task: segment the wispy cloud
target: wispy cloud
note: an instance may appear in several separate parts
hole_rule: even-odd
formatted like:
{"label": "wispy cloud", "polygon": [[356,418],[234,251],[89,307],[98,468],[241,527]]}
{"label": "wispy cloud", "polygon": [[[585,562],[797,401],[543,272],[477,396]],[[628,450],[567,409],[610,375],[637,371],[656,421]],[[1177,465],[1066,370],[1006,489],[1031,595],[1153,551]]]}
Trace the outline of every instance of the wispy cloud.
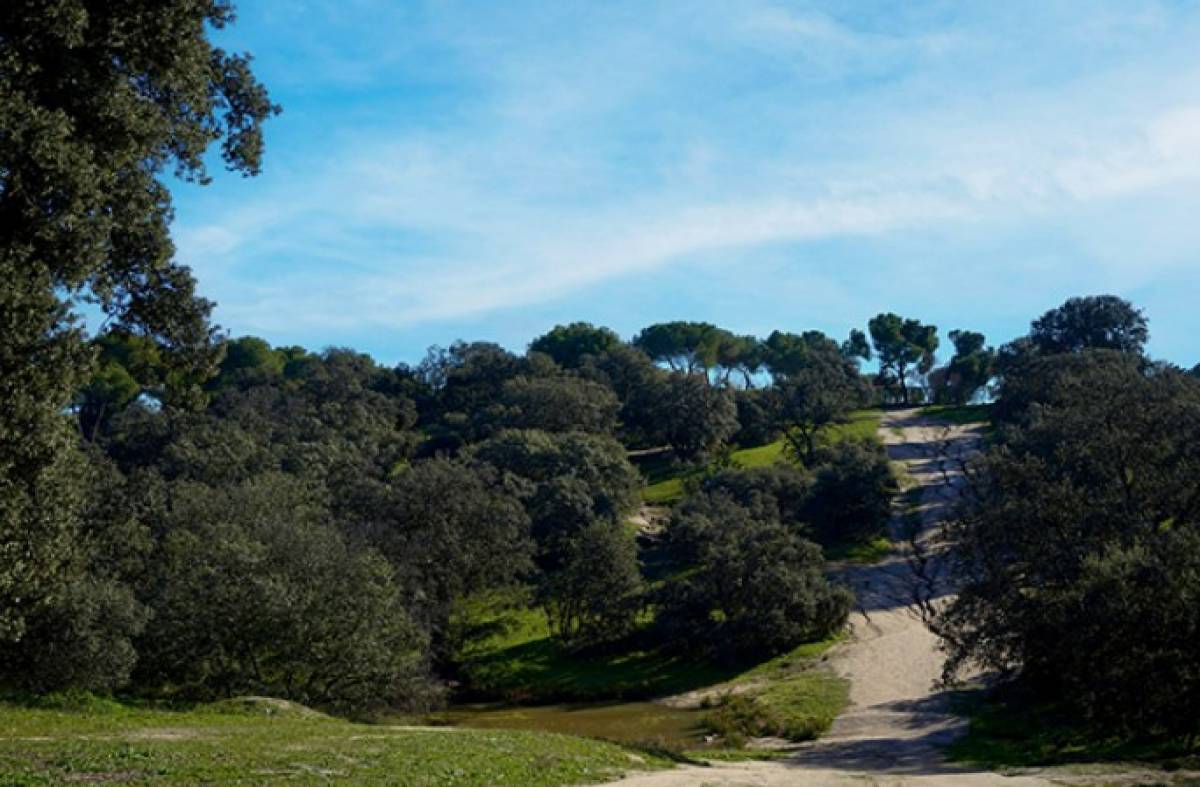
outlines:
{"label": "wispy cloud", "polygon": [[[321,7],[341,35],[309,44],[319,56],[296,66],[319,85],[367,90],[365,100],[297,92],[282,119],[296,145],[268,151],[268,175],[251,189],[231,182],[182,201],[177,236],[181,254],[221,304],[218,317],[238,330],[282,335],[302,329],[339,336],[458,320],[555,301],[629,276],[666,275],[718,254],[747,269],[771,247],[971,227],[982,236],[1033,224],[1072,226],[1083,216],[1105,215],[1131,244],[1144,211],[1129,210],[1200,189],[1200,60],[1186,44],[1200,17],[1165,4],[1127,13],[1121,4],[1034,19],[1041,6],[968,14],[956,4],[862,5],[853,16],[833,14],[824,4],[523,4],[500,11],[450,3]],[[323,66],[319,52],[351,53],[352,66]],[[819,289],[845,291],[798,269],[793,274]],[[392,51],[379,32],[407,23]],[[1152,266],[1154,255],[1139,254],[1126,264]],[[425,86],[417,89],[397,74],[419,74]],[[356,49],[346,30],[363,31],[363,47]],[[247,39],[259,51],[278,39]],[[429,111],[443,93],[455,99]]]}

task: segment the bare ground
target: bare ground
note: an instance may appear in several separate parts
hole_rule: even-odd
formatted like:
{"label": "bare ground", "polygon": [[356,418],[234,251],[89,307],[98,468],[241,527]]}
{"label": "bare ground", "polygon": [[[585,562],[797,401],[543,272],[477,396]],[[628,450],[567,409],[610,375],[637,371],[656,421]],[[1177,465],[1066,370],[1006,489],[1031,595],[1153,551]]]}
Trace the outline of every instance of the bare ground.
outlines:
{"label": "bare ground", "polygon": [[797,748],[789,758],[765,762],[715,763],[711,767],[689,766],[669,771],[636,775],[616,783],[626,787],[676,787],[684,785],[723,787],[793,785],[829,786],[852,785],[998,787],[1038,787],[1055,784],[1147,784],[1146,774],[1095,774],[1053,770],[1004,774],[947,763],[943,748],[966,730],[966,721],[950,713],[948,694],[935,689],[944,662],[935,637],[921,621],[918,601],[933,602],[949,593],[940,574],[939,525],[958,493],[958,462],[979,447],[980,435],[976,428],[947,425],[924,418],[915,409],[887,412],[878,431],[892,459],[903,463],[911,480],[921,488],[919,505],[907,512],[901,502],[893,519],[893,539],[900,545],[887,560],[867,566],[844,566],[839,573],[855,588],[861,602],[851,621],[851,637],[830,656],[830,666],[851,682],[850,704],[825,737]]}

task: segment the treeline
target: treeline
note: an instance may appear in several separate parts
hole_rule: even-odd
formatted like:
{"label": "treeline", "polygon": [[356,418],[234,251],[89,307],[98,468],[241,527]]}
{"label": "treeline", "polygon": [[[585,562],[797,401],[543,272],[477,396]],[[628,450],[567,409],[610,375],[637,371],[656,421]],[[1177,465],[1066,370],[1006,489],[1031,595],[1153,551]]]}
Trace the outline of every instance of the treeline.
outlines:
{"label": "treeline", "polygon": [[956,596],[933,620],[949,651],[948,677],[973,664],[1008,677],[1008,691],[1028,712],[1086,722],[1101,739],[1181,737],[1190,745],[1200,731],[1195,711],[1200,690],[1200,365],[1189,372],[1146,357],[1147,322],[1141,313],[1119,298],[1075,298],[1032,323],[1030,334],[1001,348],[992,446],[968,466],[965,500],[950,528]]}
{"label": "treeline", "polygon": [[[577,324],[555,328],[519,356],[487,342],[434,349],[420,365],[384,368],[363,354],[336,348],[317,354],[248,337],[226,341],[211,378],[179,378],[153,339],[114,329],[95,339],[96,369],[63,417],[75,421],[76,447],[62,446],[72,472],[59,487],[56,530],[37,547],[56,551],[56,571],[28,577],[24,597],[5,609],[15,632],[0,643],[0,674],[8,687],[34,693],[76,687],[191,699],[265,692],[341,710],[436,703],[464,633],[451,623],[456,602],[487,589],[526,586],[565,648],[607,647],[633,635],[664,649],[681,643],[705,657],[727,659],[772,653],[839,629],[853,600],[825,578],[821,546],[870,539],[883,531],[894,483],[878,443],[824,444],[821,431],[872,400],[872,388],[845,347],[815,332],[745,343],[767,359],[742,377],[757,388],[734,387],[730,374],[741,356],[708,354],[725,332],[702,324],[673,323],[649,328],[628,344],[606,329]],[[630,447],[650,447],[682,464],[704,466],[735,440],[754,446],[782,434],[793,437],[795,463],[771,468],[710,472],[675,514],[667,533],[671,554],[686,576],[650,592],[627,519],[637,508],[644,479],[628,458]]]}

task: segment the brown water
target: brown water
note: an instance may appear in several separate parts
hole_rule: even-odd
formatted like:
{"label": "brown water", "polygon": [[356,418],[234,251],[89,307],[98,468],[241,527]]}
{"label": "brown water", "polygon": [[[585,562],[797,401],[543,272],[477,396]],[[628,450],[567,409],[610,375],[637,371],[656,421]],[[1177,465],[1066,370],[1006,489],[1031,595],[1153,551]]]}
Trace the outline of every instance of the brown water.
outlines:
{"label": "brown water", "polygon": [[650,743],[678,747],[694,747],[703,744],[702,710],[673,708],[649,702],[566,704],[523,707],[457,706],[432,718],[435,723],[478,728],[498,728],[546,731],[626,742]]}

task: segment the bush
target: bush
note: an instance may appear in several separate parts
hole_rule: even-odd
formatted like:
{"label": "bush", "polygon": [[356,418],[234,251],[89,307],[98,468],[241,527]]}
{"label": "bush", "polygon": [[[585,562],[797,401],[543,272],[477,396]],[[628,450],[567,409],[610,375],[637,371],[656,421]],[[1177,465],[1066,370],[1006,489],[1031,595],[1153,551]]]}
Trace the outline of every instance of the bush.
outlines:
{"label": "bush", "polygon": [[136,599],[129,588],[113,581],[90,576],[71,583],[56,597],[27,621],[27,629],[21,642],[0,645],[0,662],[13,688],[37,693],[70,689],[109,691],[125,686],[137,661],[137,654],[132,641],[144,628],[148,612]]}
{"label": "bush", "polygon": [[886,532],[891,513],[891,501],[898,488],[883,446],[874,440],[849,440],[818,448],[815,459],[815,482],[802,517],[814,527],[816,538],[824,545],[865,543]]}
{"label": "bush", "polygon": [[777,395],[773,389],[742,389],[734,391],[737,411],[738,431],[733,435],[732,442],[741,447],[754,447],[767,444],[779,439],[782,432],[779,423]]}
{"label": "bush", "polygon": [[549,575],[539,592],[553,633],[570,648],[580,648],[618,640],[632,631],[643,602],[644,585],[638,564],[636,545],[631,534],[618,524],[599,520],[569,539],[562,567]]}
{"label": "bush", "polygon": [[176,488],[166,537],[156,561],[157,575],[148,598],[155,620],[141,640],[142,680],[200,700],[244,694],[264,694],[337,709],[358,710],[377,705],[402,705],[419,696],[423,687],[424,638],[410,621],[390,566],[377,554],[349,549],[335,530],[320,523],[307,491],[297,482],[276,475],[219,490],[188,484]]}
{"label": "bush", "polygon": [[845,623],[854,599],[847,589],[831,584],[825,576],[822,552],[819,546],[802,538],[777,521],[736,505],[726,497],[715,504],[712,525],[680,539],[694,538],[699,542],[688,545],[699,561],[694,570],[665,586],[661,594],[659,621],[668,640],[686,644],[689,649],[706,651],[722,661],[733,662],[752,655],[756,658],[775,655],[804,642],[822,639],[838,631]]}

